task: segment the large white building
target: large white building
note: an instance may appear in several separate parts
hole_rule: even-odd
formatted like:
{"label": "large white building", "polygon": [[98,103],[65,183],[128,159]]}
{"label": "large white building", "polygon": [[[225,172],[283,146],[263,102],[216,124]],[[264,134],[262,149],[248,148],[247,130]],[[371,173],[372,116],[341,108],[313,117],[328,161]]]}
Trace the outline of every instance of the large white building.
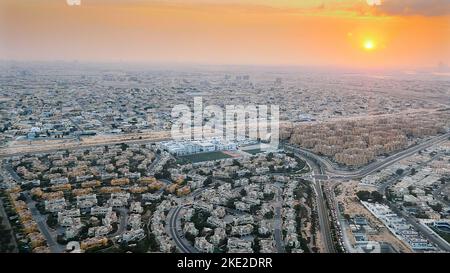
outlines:
{"label": "large white building", "polygon": [[167,141],[159,143],[159,147],[169,152],[170,154],[180,156],[194,154],[198,153],[219,151],[232,150],[237,150],[237,144],[233,142],[229,142],[219,139],[209,139],[211,140],[193,141]]}

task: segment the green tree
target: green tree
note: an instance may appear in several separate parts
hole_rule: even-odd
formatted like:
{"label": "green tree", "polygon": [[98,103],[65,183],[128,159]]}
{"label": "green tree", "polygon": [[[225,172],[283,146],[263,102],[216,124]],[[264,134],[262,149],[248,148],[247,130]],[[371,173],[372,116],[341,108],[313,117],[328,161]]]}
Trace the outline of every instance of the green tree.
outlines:
{"label": "green tree", "polygon": [[272,219],[274,216],[274,212],[272,211],[268,211],[270,212],[265,213],[264,218],[267,219]]}
{"label": "green tree", "polygon": [[367,201],[370,197],[370,192],[368,191],[358,191],[356,194],[356,195],[358,198],[359,199],[362,201]]}

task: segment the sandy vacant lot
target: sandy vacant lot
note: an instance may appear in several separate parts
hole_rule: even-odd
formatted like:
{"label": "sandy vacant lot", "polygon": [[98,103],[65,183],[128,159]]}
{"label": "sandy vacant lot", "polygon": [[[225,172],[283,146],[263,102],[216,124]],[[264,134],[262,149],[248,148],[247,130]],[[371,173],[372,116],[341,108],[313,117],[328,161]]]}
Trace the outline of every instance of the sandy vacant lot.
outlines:
{"label": "sandy vacant lot", "polygon": [[[386,242],[392,245],[397,251],[402,252],[413,252],[406,244],[395,237],[384,225],[384,224],[373,215],[361,204],[356,196],[356,192],[360,190],[373,190],[366,187],[363,188],[358,186],[359,182],[357,181],[350,181],[348,182],[342,183],[337,186],[339,193],[336,197],[339,203],[343,205],[345,214],[349,214],[351,216],[357,215],[361,215],[365,217],[368,221],[370,226],[379,232],[376,234],[368,234],[368,239],[379,242]],[[352,238],[352,243],[354,243],[354,239],[350,231],[349,238]]]}

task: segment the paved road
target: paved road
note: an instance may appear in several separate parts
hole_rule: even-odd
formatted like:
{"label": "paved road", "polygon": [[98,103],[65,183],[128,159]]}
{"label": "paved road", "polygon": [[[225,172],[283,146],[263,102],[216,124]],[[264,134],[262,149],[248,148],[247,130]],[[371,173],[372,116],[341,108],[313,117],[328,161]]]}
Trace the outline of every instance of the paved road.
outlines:
{"label": "paved road", "polygon": [[[170,140],[170,138],[146,138],[144,139],[136,139],[114,140],[109,140],[101,141],[93,143],[85,143],[82,141],[74,142],[63,144],[49,144],[45,146],[39,145],[34,146],[32,145],[25,151],[21,152],[17,152],[10,146],[8,151],[0,151],[0,158],[5,158],[13,156],[17,156],[29,154],[48,153],[64,150],[73,150],[98,147],[107,145],[111,145],[124,143],[131,144],[138,144],[158,142]],[[21,149],[24,147],[18,147]]]}
{"label": "paved road", "polygon": [[[46,223],[47,218],[39,212],[35,205],[37,205],[35,201],[31,199],[30,195],[27,192],[25,195],[27,205],[29,208],[33,218],[38,225],[39,229],[46,239],[48,245],[50,249],[53,253],[60,253],[64,252],[64,246],[57,243],[56,238],[56,233],[52,232],[49,228]],[[13,179],[20,183],[24,182],[20,176],[14,171],[13,167],[9,164],[4,164],[5,168],[9,173]]]}
{"label": "paved road", "polygon": [[[327,252],[335,252],[334,245],[330,229],[330,223],[328,215],[328,211],[325,205],[320,179],[327,179],[327,174],[331,175],[335,178],[353,179],[360,178],[387,167],[402,159],[407,157],[421,150],[440,142],[444,141],[450,137],[450,132],[434,138],[390,156],[382,160],[375,162],[355,171],[345,171],[337,169],[328,161],[307,150],[293,147],[286,147],[294,151],[297,155],[302,157],[312,166],[314,187],[316,192],[318,212],[320,228],[323,239]],[[81,148],[103,146],[108,144],[125,143],[144,143],[167,140],[164,138],[159,139],[130,140],[116,141],[106,141],[101,143],[89,144],[80,143],[78,146],[74,145],[69,147],[60,147],[44,150],[40,150],[35,152],[49,152],[70,149],[77,149]],[[191,252],[189,246],[193,248],[190,244],[185,245],[183,241],[179,238],[177,228],[177,219],[182,207],[179,206],[169,212],[168,218],[170,223],[170,231],[171,235],[178,247],[183,252]],[[41,230],[46,237],[50,234],[46,228],[47,224],[37,222],[40,228],[43,225]],[[26,154],[31,152],[24,152],[22,153],[16,153],[4,154],[1,156],[6,156]],[[51,244],[51,240],[47,243]],[[325,175],[323,170],[326,171]]]}
{"label": "paved road", "polygon": [[[390,156],[384,159],[373,163],[354,171],[345,171],[337,169],[333,164],[308,150],[294,147],[288,145],[287,150],[293,151],[296,155],[301,157],[313,166],[313,179],[318,199],[317,201],[318,205],[319,219],[322,234],[325,238],[325,244],[329,252],[333,242],[331,236],[329,229],[327,211],[324,205],[320,182],[315,179],[321,177],[314,173],[318,170],[321,176],[323,169],[328,174],[334,178],[353,179],[361,178],[389,166],[426,148],[446,140],[450,137],[450,132],[445,134],[431,139]],[[445,251],[450,251],[448,244],[441,238],[432,233],[420,224],[416,222],[415,218],[397,209],[394,205],[390,203],[391,208],[403,217],[413,226],[418,230],[429,240]],[[404,174],[394,176],[385,183],[378,187],[382,192],[389,186],[408,173],[406,171]],[[442,189],[434,191],[435,197]],[[434,159],[436,155],[426,163]]]}
{"label": "paved road", "polygon": [[438,246],[441,249],[447,252],[450,252],[450,246],[448,242],[447,242],[443,239],[435,234],[431,232],[421,224],[413,217],[407,213],[402,210],[401,210],[391,202],[387,201],[388,205],[391,209],[393,211],[402,217],[417,230],[423,235],[424,235],[426,239]]}
{"label": "paved road", "polygon": [[[16,239],[15,234],[12,228],[6,212],[4,208],[4,204],[3,203],[2,198],[0,198],[0,216],[4,217],[3,218],[4,225],[6,228],[6,229],[10,230],[11,238],[11,243],[14,247],[13,252],[18,252],[18,248]],[[0,224],[2,224],[1,222],[0,220]]]}
{"label": "paved road", "polygon": [[335,216],[339,224],[338,231],[340,234],[341,242],[340,242],[342,247],[344,251],[346,251],[350,253],[354,253],[357,251],[356,250],[353,246],[348,235],[348,229],[349,227],[347,222],[343,216],[339,206],[339,203],[337,199],[335,194],[335,190],[338,185],[340,185],[340,183],[337,183],[333,184],[330,190],[331,198],[330,198],[333,202],[332,207],[333,205],[336,213]]}
{"label": "paved road", "polygon": [[50,230],[46,223],[46,216],[42,215],[41,214],[38,210],[35,205],[36,205],[34,201],[32,200],[28,194],[26,194],[26,202],[29,208],[34,220],[35,220],[39,228],[39,229],[46,239],[48,245],[52,253],[60,253],[64,252],[64,246],[57,243],[56,238],[56,234]]}
{"label": "paved road", "polygon": [[80,135],[82,132],[83,134],[84,130],[84,129],[80,127],[78,123],[77,123],[70,117],[68,117],[69,121],[79,130],[80,134],[77,134],[75,134],[76,138],[80,141],[81,139]]}
{"label": "paved road", "polygon": [[[445,134],[431,139],[390,156],[382,160],[375,162],[355,171],[344,171],[337,169],[327,160],[315,154],[308,150],[291,146],[286,146],[286,150],[294,152],[294,154],[303,158],[312,168],[313,174],[312,176],[317,198],[317,205],[319,217],[319,221],[321,232],[327,252],[335,252],[333,241],[330,229],[330,223],[327,209],[324,204],[324,198],[322,192],[319,178],[322,178],[325,169],[326,174],[331,175],[335,178],[353,179],[360,178],[387,167],[397,162],[398,161],[410,156],[419,151],[446,140],[450,137],[450,132]],[[427,236],[431,241],[440,239],[431,238],[429,232],[423,227],[417,223],[409,216],[407,216],[413,226],[419,226],[418,229],[426,231]],[[402,176],[395,176],[381,186],[383,190]]]}
{"label": "paved road", "polygon": [[302,159],[306,161],[312,171],[312,177],[313,181],[314,189],[316,193],[316,197],[317,209],[319,221],[319,227],[322,239],[325,249],[327,253],[335,253],[336,251],[334,242],[332,236],[330,226],[332,224],[329,219],[329,215],[328,210],[325,205],[325,201],[321,187],[321,183],[319,179],[316,179],[316,174],[320,175],[324,174],[321,166],[313,161],[309,157],[305,157],[300,154],[295,155],[302,157]]}
{"label": "paved road", "polygon": [[326,249],[327,253],[335,253],[336,251],[330,227],[331,223],[329,219],[329,215],[328,210],[325,205],[325,199],[321,188],[321,184],[320,180],[313,179],[313,180],[317,198],[317,204],[319,220],[320,230],[321,228],[322,239]]}
{"label": "paved road", "polygon": [[81,132],[85,131],[83,130],[85,129],[81,128],[79,124],[74,121],[71,117],[67,117],[72,124]]}
{"label": "paved road", "polygon": [[279,192],[283,191],[278,187],[277,186],[278,191],[276,196],[276,200],[274,208],[274,238],[278,254],[279,253],[285,253],[286,251],[284,244],[282,233],[282,226],[281,209],[282,205],[281,198],[283,197],[279,196],[282,194]]}
{"label": "paved road", "polygon": [[21,183],[24,182],[20,176],[16,173],[11,165],[12,164],[6,164],[6,163],[3,159],[3,166],[4,166],[6,171],[8,171],[8,172],[14,180]]}
{"label": "paved road", "polygon": [[169,234],[170,236],[174,241],[178,249],[181,253],[198,253],[199,251],[192,246],[184,237],[182,238],[177,230],[181,229],[181,225],[178,220],[180,211],[184,207],[182,206],[178,206],[173,208],[169,211],[169,212],[166,218],[168,223]]}
{"label": "paved road", "polygon": [[[395,174],[385,182],[377,186],[378,191],[381,193],[385,194],[386,189],[397,182],[400,179],[410,174],[411,172],[411,170],[407,169],[409,170],[404,170],[404,172],[400,175]],[[417,170],[425,166],[429,163],[436,159],[437,157],[442,156],[439,154],[437,154],[428,160],[418,165],[415,169]]]}
{"label": "paved road", "polygon": [[128,222],[128,210],[125,208],[116,208],[115,211],[119,212],[119,220],[120,220],[118,228],[116,232],[108,236],[109,237],[114,237],[120,235],[126,231]]}
{"label": "paved road", "polygon": [[286,145],[286,149],[310,158],[324,169],[326,175],[332,176],[333,178],[352,179],[356,179],[361,178],[382,169],[387,167],[403,159],[410,156],[419,151],[446,140],[450,137],[450,132],[433,138],[392,155],[387,157],[383,159],[372,163],[359,169],[354,171],[348,171],[339,169],[328,160],[321,157],[306,149],[295,147],[290,145]]}
{"label": "paved road", "polygon": [[147,174],[150,175],[154,174],[154,170],[157,165],[158,165],[160,160],[161,160],[161,156],[160,154],[156,154],[155,157],[154,161],[151,163],[147,169]]}

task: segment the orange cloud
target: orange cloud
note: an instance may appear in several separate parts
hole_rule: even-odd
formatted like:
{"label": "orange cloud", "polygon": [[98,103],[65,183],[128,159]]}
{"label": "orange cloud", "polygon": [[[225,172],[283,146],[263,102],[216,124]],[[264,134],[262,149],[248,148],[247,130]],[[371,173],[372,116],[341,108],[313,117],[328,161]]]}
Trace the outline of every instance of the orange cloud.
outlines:
{"label": "orange cloud", "polygon": [[450,1],[446,0],[384,0],[382,1],[378,1],[378,3],[373,5],[378,13],[382,14],[402,16],[414,15],[431,16],[443,16],[450,15]]}
{"label": "orange cloud", "polygon": [[[0,59],[41,60],[122,61],[157,62],[182,62],[232,64],[277,64],[368,67],[402,67],[435,65],[440,61],[450,63],[450,32],[448,16],[381,16],[376,7],[372,7],[365,1],[350,0],[342,1],[263,1],[259,5],[254,1],[223,1],[212,3],[212,0],[183,2],[173,1],[167,2],[146,0],[83,0],[80,7],[69,7],[64,1],[44,0],[29,1],[21,0],[1,0],[0,5],[0,34]],[[367,38],[376,42],[376,50],[369,52],[361,47]]]}

